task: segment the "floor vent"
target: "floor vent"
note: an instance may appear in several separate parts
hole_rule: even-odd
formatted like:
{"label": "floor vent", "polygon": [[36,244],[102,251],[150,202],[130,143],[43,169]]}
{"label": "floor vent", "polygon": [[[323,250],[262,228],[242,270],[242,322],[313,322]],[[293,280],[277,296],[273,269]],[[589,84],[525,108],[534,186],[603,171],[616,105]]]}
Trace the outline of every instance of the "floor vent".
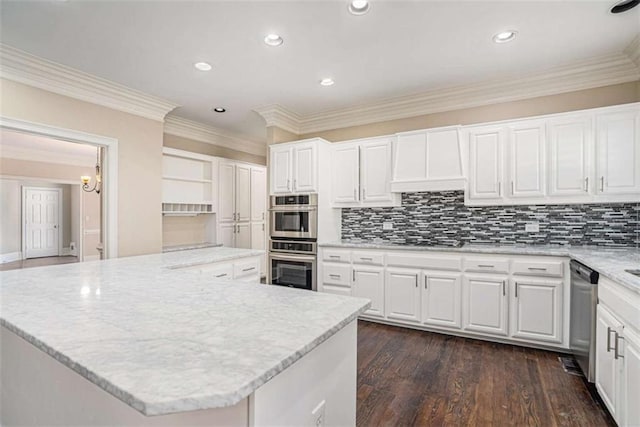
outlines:
{"label": "floor vent", "polygon": [[564,371],[569,374],[579,376],[583,376],[583,374],[575,359],[571,356],[560,356],[558,358],[562,366]]}

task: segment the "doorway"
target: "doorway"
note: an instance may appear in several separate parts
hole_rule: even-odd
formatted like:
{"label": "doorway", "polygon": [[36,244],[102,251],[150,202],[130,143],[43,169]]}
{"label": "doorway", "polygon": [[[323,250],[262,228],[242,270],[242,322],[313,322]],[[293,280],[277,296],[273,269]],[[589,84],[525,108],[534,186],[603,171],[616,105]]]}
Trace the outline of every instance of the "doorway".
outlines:
{"label": "doorway", "polygon": [[57,188],[23,187],[22,196],[22,210],[23,226],[22,235],[24,259],[57,256],[61,256],[63,237],[63,225],[62,190]]}

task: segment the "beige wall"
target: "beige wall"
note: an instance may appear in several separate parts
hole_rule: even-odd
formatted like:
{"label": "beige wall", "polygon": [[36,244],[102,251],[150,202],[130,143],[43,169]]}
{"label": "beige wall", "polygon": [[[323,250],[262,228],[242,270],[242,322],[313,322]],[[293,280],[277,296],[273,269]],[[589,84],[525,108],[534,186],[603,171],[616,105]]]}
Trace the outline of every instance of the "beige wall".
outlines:
{"label": "beige wall", "polygon": [[[391,134],[398,132],[460,124],[464,125],[563,112],[584,109],[635,102],[640,101],[640,81],[572,92],[492,105],[431,114],[409,118],[343,128],[300,135],[295,139],[304,139],[314,137],[320,137],[333,142],[375,136]],[[285,131],[279,130],[278,135]]]}
{"label": "beige wall", "polygon": [[0,83],[1,96],[0,103],[0,112],[2,116],[86,132],[118,139],[118,224],[119,256],[125,256],[161,252],[162,242],[161,191],[163,123],[74,99],[22,84],[2,79]]}
{"label": "beige wall", "polygon": [[189,151],[202,154],[220,157],[262,165],[266,165],[266,146],[265,149],[265,156],[260,156],[215,145],[189,139],[165,133],[164,136],[164,146],[167,147]]}
{"label": "beige wall", "polygon": [[209,214],[190,217],[168,216],[163,217],[163,246],[172,246],[205,243],[212,243],[207,241],[207,222],[209,219]]}
{"label": "beige wall", "polygon": [[273,126],[269,126],[267,129],[267,142],[269,145],[272,144],[282,143],[294,141],[301,139],[299,135],[277,127]]}

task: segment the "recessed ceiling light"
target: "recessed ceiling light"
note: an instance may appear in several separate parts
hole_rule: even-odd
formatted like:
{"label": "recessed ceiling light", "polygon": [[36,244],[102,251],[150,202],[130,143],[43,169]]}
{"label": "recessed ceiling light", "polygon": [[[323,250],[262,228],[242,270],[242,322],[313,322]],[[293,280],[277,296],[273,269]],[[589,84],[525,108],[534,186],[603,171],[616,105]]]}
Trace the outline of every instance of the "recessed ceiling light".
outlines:
{"label": "recessed ceiling light", "polygon": [[329,78],[324,78],[318,83],[323,86],[331,86],[335,83],[333,79]]}
{"label": "recessed ceiling light", "polygon": [[209,71],[213,68],[212,67],[209,63],[205,62],[198,62],[194,64],[194,66],[195,68],[201,71]]}
{"label": "recessed ceiling light", "polygon": [[351,1],[348,7],[349,12],[355,15],[362,15],[368,12],[370,8],[369,2],[366,0],[355,0]]}
{"label": "recessed ceiling light", "polygon": [[215,107],[217,108],[213,108],[213,111],[218,113],[222,113],[226,112],[226,109],[221,107]]}
{"label": "recessed ceiling light", "polygon": [[640,0],[621,0],[623,1],[618,1],[610,10],[611,14],[616,14],[625,12],[637,6],[640,4]]}
{"label": "recessed ceiling light", "polygon": [[493,37],[493,41],[496,43],[505,43],[511,41],[515,39],[517,34],[517,31],[513,30],[508,30],[497,33]]}
{"label": "recessed ceiling light", "polygon": [[264,39],[264,41],[267,45],[272,46],[278,46],[282,44],[284,39],[280,36],[276,34],[268,34]]}

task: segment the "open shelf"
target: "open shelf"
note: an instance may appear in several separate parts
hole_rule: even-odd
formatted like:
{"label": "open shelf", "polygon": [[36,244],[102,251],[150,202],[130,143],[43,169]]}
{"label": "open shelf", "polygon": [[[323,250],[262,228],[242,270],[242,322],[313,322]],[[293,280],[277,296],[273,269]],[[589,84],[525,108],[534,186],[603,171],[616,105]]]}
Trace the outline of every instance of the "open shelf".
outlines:
{"label": "open shelf", "polygon": [[187,216],[191,216],[203,214],[213,214],[213,204],[209,203],[162,203],[162,214],[164,215],[177,216],[182,215]]}
{"label": "open shelf", "polygon": [[192,182],[199,183],[210,183],[213,181],[210,179],[202,179],[185,177],[173,176],[163,176],[162,179],[176,181]]}

